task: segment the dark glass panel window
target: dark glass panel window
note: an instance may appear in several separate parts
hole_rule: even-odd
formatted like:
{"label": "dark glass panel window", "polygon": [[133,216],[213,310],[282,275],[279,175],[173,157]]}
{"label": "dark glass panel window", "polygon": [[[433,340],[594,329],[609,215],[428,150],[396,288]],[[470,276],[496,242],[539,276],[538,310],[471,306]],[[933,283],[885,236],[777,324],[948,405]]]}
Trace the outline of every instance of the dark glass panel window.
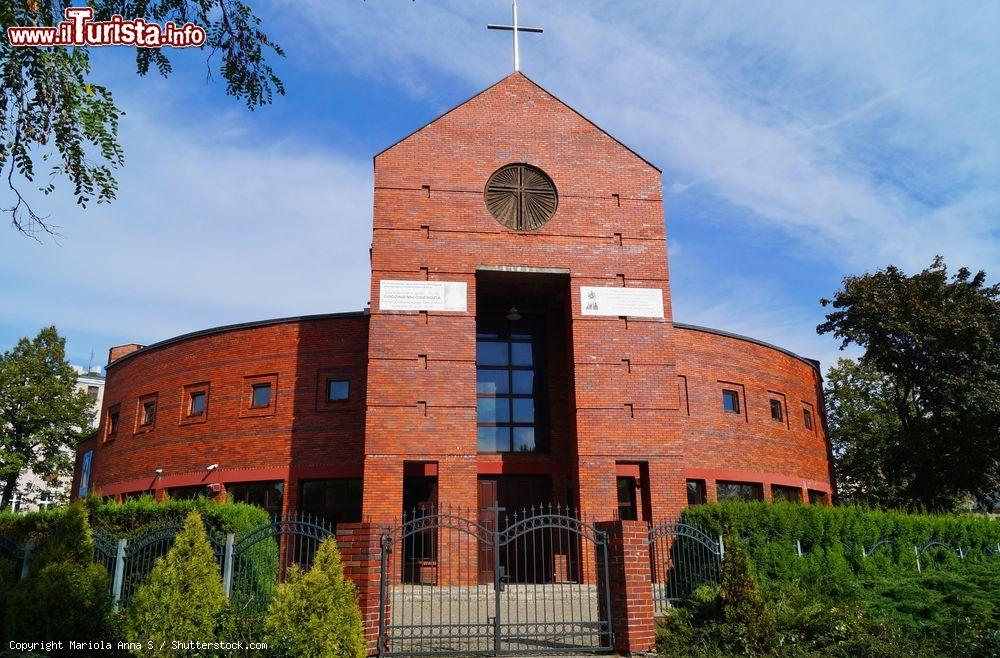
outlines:
{"label": "dark glass panel window", "polygon": [[172,488],[168,490],[168,495],[171,500],[189,500],[202,497],[208,497],[207,487],[203,485],[192,486]]}
{"label": "dark glass panel window", "polygon": [[759,483],[733,482],[725,482],[721,481],[717,483],[717,496],[719,501],[726,501],[741,500],[746,501],[759,500],[763,500],[763,486]]}
{"label": "dark glass panel window", "polygon": [[490,342],[489,339],[477,339],[477,366],[506,366],[510,364],[509,355],[509,345],[505,342]]}
{"label": "dark glass panel window", "polygon": [[143,402],[142,409],[142,416],[141,425],[144,426],[151,425],[155,421],[156,409],[156,402],[154,401]]}
{"label": "dark glass panel window", "polygon": [[624,520],[637,520],[636,481],[634,477],[617,477],[617,498],[619,519]]}
{"label": "dark glass panel window", "polygon": [[477,370],[477,393],[488,394],[492,395],[499,394],[506,394],[510,392],[509,371],[505,370],[483,369]]}
{"label": "dark glass panel window", "polygon": [[362,496],[362,480],[357,478],[334,479],[303,481],[301,487],[301,511],[320,517],[335,526],[339,523],[361,522]]}
{"label": "dark glass panel window", "polygon": [[536,385],[540,378],[539,366],[544,360],[541,350],[542,342],[542,324],[539,318],[528,316],[510,322],[500,315],[485,315],[478,318],[477,337],[477,396],[478,448],[480,452],[530,452],[543,450],[540,422],[543,418],[541,393]]}
{"label": "dark glass panel window", "polygon": [[92,402],[96,402],[98,398],[99,394],[99,390],[100,390],[98,386],[87,386],[87,392],[89,397]]}
{"label": "dark glass panel window", "polygon": [[771,416],[773,420],[779,421],[783,420],[783,416],[782,407],[781,401],[776,399],[770,399],[770,406]]}
{"label": "dark glass panel window", "polygon": [[206,393],[201,391],[191,393],[189,403],[189,416],[200,416],[205,412],[206,402]]}
{"label": "dark glass panel window", "polygon": [[803,421],[806,428],[811,430],[813,427],[812,412],[808,409],[803,409]]}
{"label": "dark glass panel window", "polygon": [[534,400],[530,398],[515,398],[512,400],[513,408],[513,422],[518,423],[524,423],[533,424],[535,421],[534,404]]}
{"label": "dark glass panel window", "polygon": [[727,412],[736,413],[740,413],[740,404],[738,391],[726,389],[722,391],[724,410]]}
{"label": "dark glass panel window", "polygon": [[[530,342],[513,342],[510,344],[511,352],[511,365],[516,366],[522,366],[529,367],[533,365],[533,355],[532,351],[533,347]],[[525,339],[516,339],[520,341]]]}
{"label": "dark glass panel window", "polygon": [[527,395],[531,395],[534,391],[534,372],[531,370],[515,370],[511,372],[512,392],[516,394]]}
{"label": "dark glass panel window", "polygon": [[478,426],[477,431],[479,452],[494,452],[509,451],[511,439],[511,428],[507,427],[485,426]]}
{"label": "dark glass panel window", "polygon": [[272,516],[280,516],[282,511],[284,482],[280,481],[266,481],[262,482],[231,483],[226,485],[227,499],[233,502],[250,504],[264,509]]}
{"label": "dark glass panel window", "polygon": [[827,494],[824,492],[812,489],[808,490],[808,495],[810,504],[827,504]]}
{"label": "dark glass panel window", "polygon": [[707,503],[706,484],[704,480],[696,479],[690,479],[686,481],[687,499],[689,505],[698,505]]}
{"label": "dark glass panel window", "polygon": [[261,383],[259,384],[253,384],[252,389],[251,408],[266,408],[270,405],[271,395],[271,383]]}
{"label": "dark glass panel window", "polygon": [[331,380],[327,380],[327,401],[331,402],[344,401],[349,400],[349,382],[344,380]]}
{"label": "dark glass panel window", "polygon": [[772,500],[777,501],[782,501],[800,503],[802,502],[802,493],[800,488],[796,487],[777,485],[772,485],[771,490],[772,496]]}
{"label": "dark glass panel window", "polygon": [[536,436],[534,427],[512,427],[512,451],[519,452],[534,452],[536,449]]}
{"label": "dark glass panel window", "polygon": [[[432,476],[409,476],[404,478],[403,487],[403,513],[406,521],[410,521],[435,514],[437,499],[437,478]],[[435,559],[438,536],[437,529],[429,522],[428,527],[416,531],[403,540],[402,555],[405,563],[403,577],[405,582],[421,582],[421,573],[418,565]]]}
{"label": "dark glass panel window", "polygon": [[479,423],[506,424],[510,422],[510,403],[508,399],[504,398],[479,398],[477,401],[477,414]]}
{"label": "dark glass panel window", "polygon": [[115,411],[109,413],[109,425],[108,434],[113,436],[116,432],[118,427],[119,417],[119,412]]}

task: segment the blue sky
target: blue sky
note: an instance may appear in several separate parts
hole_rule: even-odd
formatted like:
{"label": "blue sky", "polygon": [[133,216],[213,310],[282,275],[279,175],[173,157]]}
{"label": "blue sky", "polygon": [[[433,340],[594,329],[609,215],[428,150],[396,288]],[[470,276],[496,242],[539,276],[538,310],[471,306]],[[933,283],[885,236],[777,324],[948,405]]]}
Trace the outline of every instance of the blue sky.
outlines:
{"label": "blue sky", "polygon": [[[603,2],[521,0],[521,22],[545,27],[546,33],[522,37],[522,69],[526,74],[663,169],[675,319],[751,335],[823,361],[825,369],[838,354],[836,340],[814,334],[824,314],[817,299],[834,294],[842,276],[894,263],[912,271],[922,268],[939,252],[950,265],[986,269],[994,281],[1000,265],[1000,54],[999,3]],[[509,20],[507,0],[267,0],[251,4],[288,57],[274,62],[289,91],[271,106],[251,113],[226,95],[219,79],[208,82],[202,53],[175,53],[173,76],[137,78],[130,50],[110,47],[94,55],[94,79],[111,86],[126,114],[121,125],[127,160],[115,204],[76,209],[65,183],[39,204],[62,228],[59,243],[36,244],[4,228],[0,235],[0,348],[53,322],[67,337],[71,360],[103,364],[110,344],[148,343],[196,329],[263,318],[362,309],[368,299],[372,155],[511,71],[509,33],[487,32],[484,24]]]}

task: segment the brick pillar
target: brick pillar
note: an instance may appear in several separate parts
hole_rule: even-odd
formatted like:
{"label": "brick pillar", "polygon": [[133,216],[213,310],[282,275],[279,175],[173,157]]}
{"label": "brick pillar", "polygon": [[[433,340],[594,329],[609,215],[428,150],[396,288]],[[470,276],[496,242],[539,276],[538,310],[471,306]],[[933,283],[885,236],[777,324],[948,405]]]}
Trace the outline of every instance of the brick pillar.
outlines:
{"label": "brick pillar", "polygon": [[[379,610],[381,597],[380,584],[381,559],[380,538],[382,528],[371,523],[342,523],[337,526],[336,537],[344,568],[345,577],[349,578],[355,585],[364,626],[369,655],[377,654],[377,644],[379,632]],[[390,612],[387,605],[386,616],[387,624]]]}
{"label": "brick pillar", "polygon": [[[599,521],[596,528],[608,534],[608,571],[611,610],[608,616],[614,636],[614,650],[622,655],[653,650],[655,630],[649,551],[646,541],[648,529],[644,521]],[[603,597],[599,596],[599,601],[603,604]],[[603,589],[603,583],[599,582],[599,587]],[[600,573],[601,580],[605,577]]]}

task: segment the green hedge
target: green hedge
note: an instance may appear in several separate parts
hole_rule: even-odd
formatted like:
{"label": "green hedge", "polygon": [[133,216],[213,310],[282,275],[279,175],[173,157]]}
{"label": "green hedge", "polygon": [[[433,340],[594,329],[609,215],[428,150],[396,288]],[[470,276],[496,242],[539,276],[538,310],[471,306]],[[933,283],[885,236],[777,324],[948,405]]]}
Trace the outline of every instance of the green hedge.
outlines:
{"label": "green hedge", "polygon": [[[268,523],[270,518],[267,512],[257,507],[240,503],[214,503],[205,498],[187,500],[156,502],[149,495],[119,504],[104,501],[97,497],[87,498],[84,503],[88,511],[91,528],[111,538],[128,538],[135,537],[151,529],[173,524],[182,525],[188,514],[193,511],[199,512],[209,533],[218,538],[230,532],[238,534]],[[36,541],[47,535],[55,522],[65,514],[67,507],[24,514],[0,513],[0,534],[22,539],[30,538]]]}
{"label": "green hedge", "polygon": [[[830,584],[838,581],[829,576],[877,573],[899,568],[916,569],[915,546],[922,546],[929,540],[941,541],[966,553],[966,562],[987,561],[1000,565],[1000,556],[991,556],[988,551],[1000,544],[1000,521],[983,516],[919,514],[876,510],[852,506],[801,505],[792,503],[728,502],[687,508],[682,519],[714,535],[734,533],[743,540],[757,569],[763,577],[776,580],[803,579],[826,579]],[[946,550],[927,552],[920,560],[924,566],[937,562],[957,562],[958,558]],[[862,546],[867,550],[880,540],[891,540],[866,558],[861,557]],[[800,542],[804,557],[797,556],[796,539]]]}
{"label": "green hedge", "polygon": [[[777,649],[765,655],[850,657],[862,655],[1000,657],[1000,555],[990,554],[1000,540],[1000,520],[970,515],[909,514],[848,506],[808,506],[789,503],[729,502],[688,508],[682,519],[714,535],[723,534],[730,551],[738,545],[746,550],[762,586],[766,608],[775,616]],[[695,596],[678,607],[660,627],[659,648],[663,656],[731,656],[733,647],[723,644],[727,623],[704,618]],[[928,551],[921,556],[922,572],[917,571],[914,550],[932,539],[966,551],[965,560],[946,549]],[[867,557],[862,557],[861,548],[869,549],[880,540],[891,541]],[[801,543],[802,557],[797,554],[796,539]]]}

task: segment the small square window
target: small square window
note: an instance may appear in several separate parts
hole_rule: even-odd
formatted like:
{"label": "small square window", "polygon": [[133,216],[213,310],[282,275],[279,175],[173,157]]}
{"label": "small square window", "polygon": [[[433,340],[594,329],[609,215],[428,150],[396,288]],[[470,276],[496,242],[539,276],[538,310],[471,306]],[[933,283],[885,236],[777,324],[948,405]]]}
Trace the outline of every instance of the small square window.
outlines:
{"label": "small square window", "polygon": [[809,503],[813,505],[823,505],[827,504],[827,494],[822,491],[809,489],[808,492]]}
{"label": "small square window", "polygon": [[87,392],[89,397],[92,402],[96,402],[99,396],[99,392],[100,390],[98,386],[91,386],[93,385],[87,387]]}
{"label": "small square window", "polygon": [[783,417],[782,404],[780,400],[776,399],[770,399],[770,410],[772,419],[778,421],[782,421]]}
{"label": "small square window", "polygon": [[141,426],[148,426],[154,424],[156,413],[156,401],[147,401],[142,404],[142,415]]}
{"label": "small square window", "polygon": [[731,413],[740,413],[740,405],[738,392],[734,390],[725,389],[722,391],[723,397],[724,411]]}
{"label": "small square window", "polygon": [[271,383],[259,383],[252,385],[251,408],[257,409],[270,407],[271,398]]}
{"label": "small square window", "polygon": [[202,416],[205,412],[206,406],[206,395],[204,391],[191,392],[189,399],[188,417]]}
{"label": "small square window", "polygon": [[347,401],[349,398],[349,382],[345,380],[340,380],[328,379],[326,383],[327,385],[327,401],[330,402]]}
{"label": "small square window", "polygon": [[803,421],[806,429],[813,430],[813,425],[812,412],[808,409],[803,409]]}

